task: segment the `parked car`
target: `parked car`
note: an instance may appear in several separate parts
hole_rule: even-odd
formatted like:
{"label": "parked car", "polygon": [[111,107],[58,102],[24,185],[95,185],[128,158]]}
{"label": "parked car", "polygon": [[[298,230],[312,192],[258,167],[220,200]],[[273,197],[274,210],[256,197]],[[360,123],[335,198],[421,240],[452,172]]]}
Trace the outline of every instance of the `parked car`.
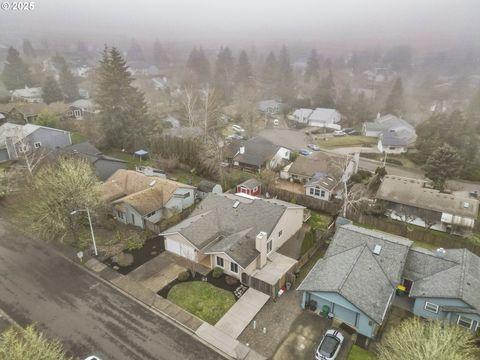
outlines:
{"label": "parked car", "polygon": [[342,131],[346,133],[348,135],[359,135],[360,133],[359,131],[353,128],[345,128],[340,131]]}
{"label": "parked car", "polygon": [[333,132],[333,136],[336,137],[340,137],[348,135],[343,131],[341,130],[336,130]]}
{"label": "parked car", "polygon": [[344,336],[337,330],[329,329],[325,334],[316,351],[315,356],[315,360],[335,360],[339,353],[344,340]]}
{"label": "parked car", "polygon": [[321,150],[320,149],[320,147],[318,145],[314,144],[308,144],[307,147],[312,150],[317,151]]}
{"label": "parked car", "polygon": [[234,134],[227,136],[226,139],[229,140],[243,140],[244,138],[244,137],[238,134]]}
{"label": "parked car", "polygon": [[280,125],[279,124],[279,120],[278,119],[274,119],[273,121],[273,125],[276,126]]}
{"label": "parked car", "polygon": [[311,151],[307,149],[302,149],[298,152],[302,155],[307,156],[312,154],[312,151]]}
{"label": "parked car", "polygon": [[242,132],[246,131],[240,126],[235,124],[233,126],[232,124],[232,129],[237,132]]}

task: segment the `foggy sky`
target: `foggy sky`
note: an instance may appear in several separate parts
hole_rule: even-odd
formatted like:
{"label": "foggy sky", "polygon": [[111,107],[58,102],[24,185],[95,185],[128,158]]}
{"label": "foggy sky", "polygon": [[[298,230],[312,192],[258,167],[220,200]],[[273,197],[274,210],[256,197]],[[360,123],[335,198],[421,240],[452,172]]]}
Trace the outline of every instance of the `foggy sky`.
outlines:
{"label": "foggy sky", "polygon": [[121,0],[37,0],[35,10],[27,13],[0,10],[0,44],[13,36],[34,37],[52,33],[57,36],[100,37],[102,42],[111,37],[123,37],[145,39],[157,37],[161,40],[212,41],[226,42],[230,39],[246,41],[261,41],[268,40],[335,43],[340,43],[350,46],[367,44],[382,45],[389,43],[408,43],[421,46],[438,46],[466,42],[478,43],[480,36],[480,0],[168,0],[125,1]]}

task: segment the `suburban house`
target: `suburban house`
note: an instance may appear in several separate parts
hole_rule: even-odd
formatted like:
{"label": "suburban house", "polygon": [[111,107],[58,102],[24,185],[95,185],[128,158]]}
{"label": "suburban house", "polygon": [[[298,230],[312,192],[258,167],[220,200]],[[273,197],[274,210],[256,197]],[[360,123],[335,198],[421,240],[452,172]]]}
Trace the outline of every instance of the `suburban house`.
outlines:
{"label": "suburban house", "polygon": [[85,99],[80,99],[75,101],[70,104],[68,109],[66,112],[66,117],[75,119],[76,120],[89,120],[93,119],[96,113],[95,106],[91,100]]}
{"label": "suburban house", "polygon": [[337,130],[341,129],[341,126],[337,124],[341,121],[341,115],[336,109],[321,108],[311,109],[301,108],[294,111],[292,115],[292,120],[296,121],[297,123],[302,124],[309,126],[329,128]]}
{"label": "suburban house", "polygon": [[219,194],[223,193],[223,190],[221,185],[211,181],[206,180],[202,180],[198,183],[197,188],[197,197],[201,199],[205,198],[209,193],[215,193]]}
{"label": "suburban house", "polygon": [[383,179],[376,195],[377,201],[382,201],[387,210],[387,215],[393,219],[436,230],[457,233],[462,233],[473,228],[478,215],[479,205],[479,200],[474,198],[461,196],[448,193],[443,193],[433,188],[428,181],[424,180],[407,178],[398,176],[386,175]]}
{"label": "suburban house", "polygon": [[389,114],[382,116],[379,114],[375,120],[371,122],[367,122],[363,124],[362,133],[364,136],[375,137],[379,139],[378,146],[380,152],[393,153],[399,154],[407,152],[408,148],[413,147],[417,137],[414,127],[404,120],[391,114]]}
{"label": "suburban house", "polygon": [[48,105],[44,103],[11,103],[3,105],[0,105],[0,113],[4,114],[6,120],[13,123],[22,124],[33,123],[41,112],[45,110],[59,116],[63,115],[67,107],[64,103],[59,102],[55,102]]}
{"label": "suburban house", "polygon": [[403,270],[409,249],[413,242],[402,237],[392,235],[347,224],[338,227],[324,257],[318,261],[296,290],[303,291],[302,307],[308,306],[313,301],[316,306],[316,311],[326,313],[330,316],[343,322],[355,329],[358,333],[369,338],[374,338],[386,317],[389,308],[393,300],[397,286],[401,283]]}
{"label": "suburban house", "polygon": [[332,317],[348,325],[360,334],[369,338],[375,338],[386,317],[391,304],[398,305],[414,314],[425,318],[446,320],[475,331],[478,329],[480,320],[480,258],[466,249],[439,249],[433,252],[427,249],[412,247],[413,242],[405,238],[374,230],[362,228],[349,223],[339,226],[324,257],[318,261],[297,289],[303,292],[302,306]]}
{"label": "suburban house", "polygon": [[104,181],[114,174],[118,169],[127,169],[127,162],[119,159],[104,155],[95,146],[88,142],[84,142],[79,144],[71,145],[59,150],[59,153],[74,155],[82,158],[89,162],[93,167],[98,178],[102,181]]}
{"label": "suburban house", "polygon": [[298,156],[293,163],[286,166],[280,173],[280,178],[284,180],[294,181],[304,184],[306,195],[323,200],[329,200],[343,192],[342,183],[349,180],[351,176],[358,171],[359,155],[349,156],[336,155],[322,151],[319,151],[309,156]]}
{"label": "suburban house", "polygon": [[156,229],[155,225],[162,221],[182,212],[184,210],[194,204],[194,195],[195,187],[156,176],[148,176],[138,171],[119,169],[101,185],[100,190],[101,196],[105,201],[111,205],[114,218],[120,222],[133,225],[142,228],[148,227],[152,229]]}
{"label": "suburban house", "polygon": [[287,148],[280,146],[274,144],[262,137],[254,137],[254,138],[241,142],[232,142],[227,150],[227,160],[235,167],[245,170],[257,172],[261,171],[263,169],[274,169],[287,163],[290,158],[291,150]]}
{"label": "suburban house", "polygon": [[22,125],[14,124],[7,122],[0,126],[0,161],[15,160],[18,158],[20,153],[29,151],[35,149],[46,149],[50,151],[69,146],[71,142],[70,132],[63,130],[47,127],[30,124]]}
{"label": "suburban house", "polygon": [[261,199],[242,194],[216,194],[212,193],[207,196],[197,207],[188,218],[160,234],[165,236],[165,246],[166,250],[209,268],[221,267],[225,273],[238,279],[244,284],[275,297],[280,289],[285,286],[287,279],[286,275],[292,271],[298,261],[276,252],[279,248],[295,234],[299,231],[302,226],[305,207],[273,199]]}
{"label": "suburban house", "polygon": [[263,113],[269,115],[275,115],[280,114],[283,108],[283,104],[280,101],[273,99],[269,100],[265,100],[258,102],[258,110]]}
{"label": "suburban house", "polygon": [[252,196],[256,196],[256,197],[260,196],[262,191],[261,186],[261,182],[254,178],[251,178],[241,183],[236,186],[236,193],[246,194]]}
{"label": "suburban house", "polygon": [[11,101],[14,102],[16,101],[32,103],[41,102],[43,101],[42,96],[42,90],[40,87],[32,88],[25,87],[24,89],[19,89],[13,90],[11,97]]}

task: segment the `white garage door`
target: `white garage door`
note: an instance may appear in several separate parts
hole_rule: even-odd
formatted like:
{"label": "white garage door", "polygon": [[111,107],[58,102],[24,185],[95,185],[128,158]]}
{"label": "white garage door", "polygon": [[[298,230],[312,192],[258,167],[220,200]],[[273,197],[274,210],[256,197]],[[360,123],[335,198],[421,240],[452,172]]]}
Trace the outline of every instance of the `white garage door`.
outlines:
{"label": "white garage door", "polygon": [[165,244],[165,249],[180,256],[193,260],[194,258],[194,249],[190,247],[171,239],[166,239]]}

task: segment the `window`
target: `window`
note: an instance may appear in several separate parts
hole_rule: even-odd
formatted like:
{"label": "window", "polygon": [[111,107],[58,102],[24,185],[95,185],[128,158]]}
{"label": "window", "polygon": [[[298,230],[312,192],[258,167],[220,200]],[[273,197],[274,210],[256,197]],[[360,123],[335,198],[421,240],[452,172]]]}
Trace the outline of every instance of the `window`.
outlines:
{"label": "window", "polygon": [[183,196],[185,198],[191,197],[190,196],[190,192],[186,192]]}
{"label": "window", "polygon": [[117,211],[117,214],[118,218],[123,219],[124,219],[124,213],[121,211]]}
{"label": "window", "polygon": [[281,237],[283,233],[283,230],[280,230],[278,234],[278,237]]}
{"label": "window", "polygon": [[321,190],[320,196],[323,197],[325,197],[325,191],[323,190]]}
{"label": "window", "polygon": [[37,149],[41,147],[41,142],[35,142],[34,144],[34,148]]}
{"label": "window", "polygon": [[429,302],[425,302],[424,310],[425,309],[426,310],[434,313],[438,313],[439,307],[438,305]]}
{"label": "window", "polygon": [[131,214],[132,224],[135,224],[135,215],[133,214]]}
{"label": "window", "polygon": [[310,188],[310,195],[314,195],[314,188]]}
{"label": "window", "polygon": [[147,216],[147,218],[152,216],[155,215],[156,211],[154,211],[150,213],[145,216],[146,218]]}
{"label": "window", "polygon": [[74,109],[74,115],[76,118],[80,118],[81,116],[81,110],[76,109],[75,111]]}
{"label": "window", "polygon": [[236,263],[232,262],[230,264],[230,270],[235,273],[238,273],[238,265]]}
{"label": "window", "polygon": [[224,259],[220,257],[217,256],[216,258],[216,262],[217,266],[221,267],[222,269],[224,266]]}
{"label": "window", "polygon": [[317,186],[315,189],[315,196],[320,196],[320,190]]}
{"label": "window", "polygon": [[271,252],[273,247],[273,239],[267,242],[267,253]]}
{"label": "window", "polygon": [[458,319],[457,324],[468,329],[470,329],[472,328],[473,320],[469,318],[465,317],[461,315],[460,315]]}

